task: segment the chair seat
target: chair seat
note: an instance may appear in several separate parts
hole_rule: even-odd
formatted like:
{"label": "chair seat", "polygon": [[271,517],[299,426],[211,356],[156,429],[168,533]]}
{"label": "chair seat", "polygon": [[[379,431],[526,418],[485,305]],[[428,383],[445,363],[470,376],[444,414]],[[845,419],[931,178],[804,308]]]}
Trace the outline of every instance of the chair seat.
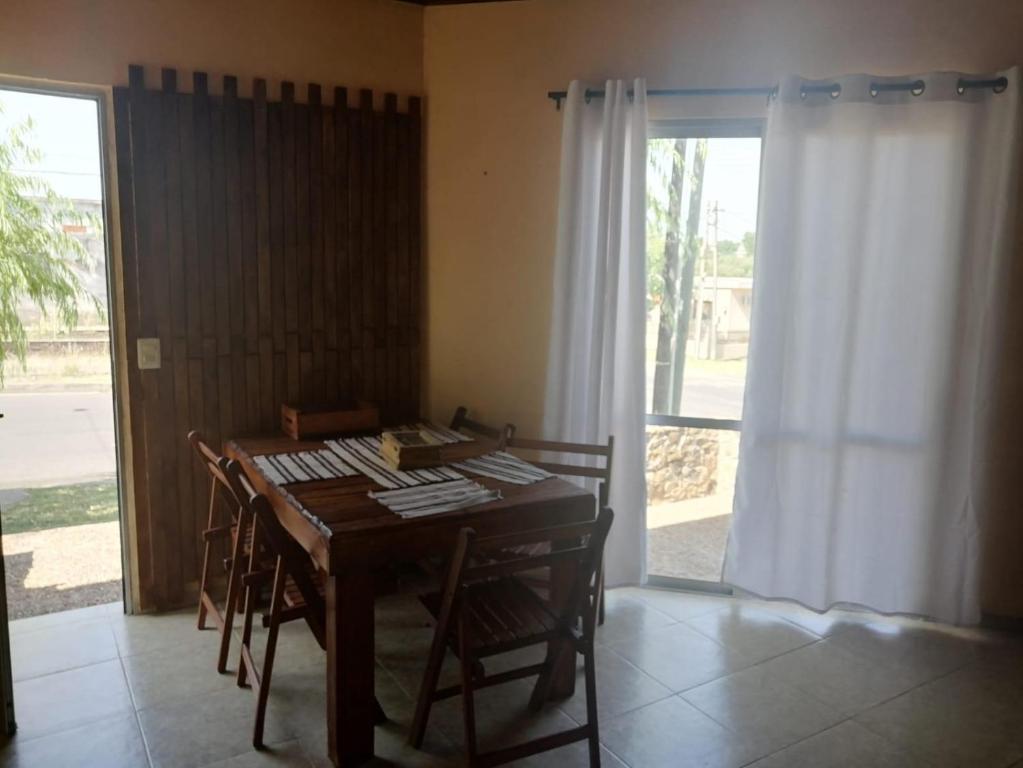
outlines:
{"label": "chair seat", "polygon": [[[508,648],[545,641],[557,630],[558,620],[538,594],[516,577],[506,577],[471,585],[466,591],[462,614],[470,642],[476,654],[481,656],[500,652]],[[430,593],[419,598],[435,619],[439,618],[441,603],[441,593]]]}
{"label": "chair seat", "polygon": [[[306,602],[298,586],[289,573],[286,579],[283,594],[285,605],[291,608],[298,608],[306,606]],[[325,578],[320,570],[310,563],[308,571],[316,587],[317,591],[321,597],[325,597],[326,587],[326,583]]]}

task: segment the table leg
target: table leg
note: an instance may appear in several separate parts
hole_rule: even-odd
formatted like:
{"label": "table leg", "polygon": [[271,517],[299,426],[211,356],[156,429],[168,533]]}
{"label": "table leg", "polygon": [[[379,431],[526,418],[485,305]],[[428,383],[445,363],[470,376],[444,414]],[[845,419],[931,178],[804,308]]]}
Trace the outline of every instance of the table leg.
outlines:
{"label": "table leg", "polygon": [[[558,665],[554,672],[551,688],[551,698],[566,698],[572,696],[575,690],[576,679],[577,653],[571,644],[565,643]],[[568,599],[577,576],[577,563],[565,561],[552,567],[550,575],[550,601],[555,611],[559,611]],[[556,641],[548,645],[548,657],[556,652]],[[561,542],[559,548],[573,546],[572,541]]]}
{"label": "table leg", "polygon": [[353,564],[346,564],[344,571],[328,578],[326,598],[328,725],[328,753],[334,765],[343,768],[360,765],[373,757],[375,712],[374,701],[374,589],[369,569]]}

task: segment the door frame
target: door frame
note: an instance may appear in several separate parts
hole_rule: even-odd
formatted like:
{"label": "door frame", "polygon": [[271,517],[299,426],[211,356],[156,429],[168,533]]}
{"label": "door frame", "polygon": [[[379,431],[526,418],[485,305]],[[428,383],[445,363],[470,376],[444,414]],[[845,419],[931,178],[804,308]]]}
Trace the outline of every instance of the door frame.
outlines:
{"label": "door frame", "polygon": [[[131,416],[129,406],[127,339],[123,287],[123,260],[121,244],[116,150],[115,143],[112,87],[30,78],[0,74],[0,89],[91,100],[96,103],[98,122],[105,253],[107,281],[114,425],[115,431],[115,459],[117,472],[120,521],[122,570],[122,590],[125,614],[133,614],[140,603],[139,582],[139,561],[131,434]],[[7,633],[7,612],[5,594],[1,612],[3,627],[0,632]]]}

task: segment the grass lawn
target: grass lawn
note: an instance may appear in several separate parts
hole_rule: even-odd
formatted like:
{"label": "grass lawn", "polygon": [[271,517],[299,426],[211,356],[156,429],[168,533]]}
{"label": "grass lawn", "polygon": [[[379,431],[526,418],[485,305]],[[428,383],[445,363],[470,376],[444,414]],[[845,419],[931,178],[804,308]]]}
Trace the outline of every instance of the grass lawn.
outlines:
{"label": "grass lawn", "polygon": [[43,488],[26,489],[27,497],[5,507],[2,511],[3,534],[9,534],[118,520],[118,502],[116,481],[112,479],[101,481]]}

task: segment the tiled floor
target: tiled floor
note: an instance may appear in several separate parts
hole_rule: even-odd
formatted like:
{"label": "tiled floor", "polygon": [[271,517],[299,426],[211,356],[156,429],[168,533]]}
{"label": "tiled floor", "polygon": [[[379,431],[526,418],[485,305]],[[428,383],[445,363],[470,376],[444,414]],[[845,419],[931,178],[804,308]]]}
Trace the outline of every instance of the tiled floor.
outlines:
{"label": "tiled floor", "polygon": [[[599,632],[598,679],[604,766],[738,768],[975,766],[981,768],[1023,767],[1023,641],[997,635],[853,613],[813,614],[793,606],[643,589],[609,591],[607,624]],[[256,766],[325,766],[324,656],[302,623],[284,627],[273,684],[266,736],[271,750],[253,753],[249,742],[254,704],[252,692],[237,689],[233,676],[214,673],[217,633],[195,631],[193,613],[125,618],[114,605],[13,622],[12,629],[19,734],[0,754],[0,765],[42,767],[250,768]],[[381,600],[377,614],[377,693],[392,722],[376,729],[377,765],[441,766],[459,764],[461,737],[459,700],[448,700],[435,707],[424,752],[406,747],[404,740],[431,633],[425,614],[410,596]],[[523,681],[482,691],[477,701],[483,744],[502,744],[574,725],[583,715],[582,692],[532,717],[524,714],[530,683]],[[570,768],[587,764],[584,745],[576,745],[525,761],[522,765]],[[488,665],[492,672],[529,654]]]}

